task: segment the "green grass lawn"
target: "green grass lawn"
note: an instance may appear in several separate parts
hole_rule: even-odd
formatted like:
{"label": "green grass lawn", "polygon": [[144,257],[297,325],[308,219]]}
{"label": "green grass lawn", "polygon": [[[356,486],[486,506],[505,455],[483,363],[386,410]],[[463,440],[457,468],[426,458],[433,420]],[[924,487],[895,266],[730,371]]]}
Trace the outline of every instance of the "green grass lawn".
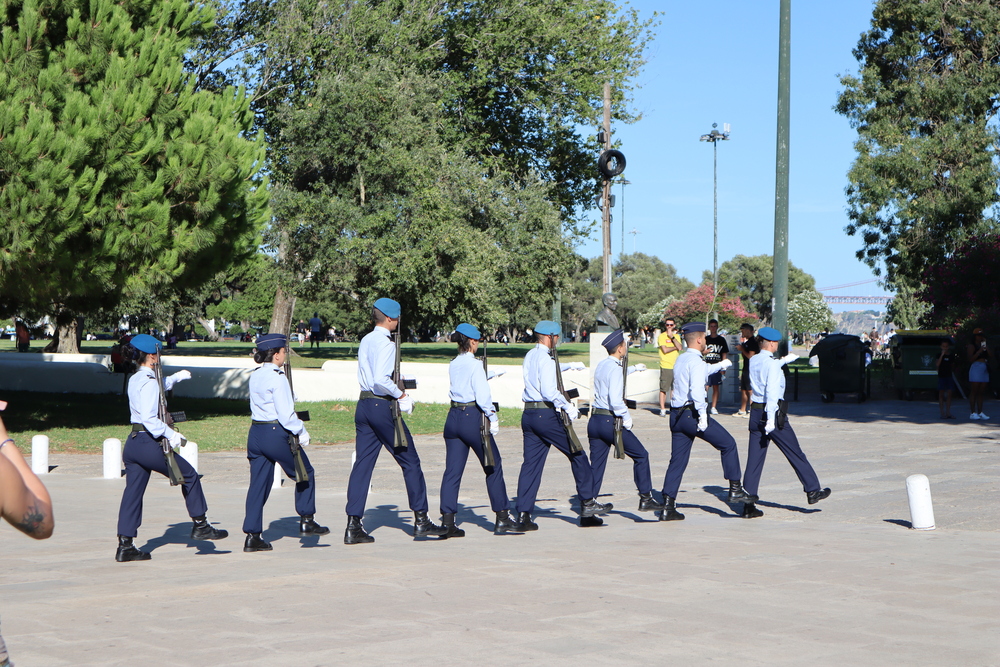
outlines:
{"label": "green grass lawn", "polygon": [[[31,437],[40,433],[50,438],[50,452],[102,453],[104,439],[112,437],[123,440],[128,434],[129,411],[126,400],[122,396],[91,394],[56,394],[33,392],[4,392],[3,399],[10,403],[2,416],[9,432],[23,452],[29,452]],[[170,411],[185,411],[189,420],[176,426],[189,439],[198,443],[201,451],[227,451],[244,449],[250,421],[249,402],[240,400],[188,398],[178,397],[170,401]],[[296,404],[299,410],[309,410],[311,419],[307,424],[313,443],[335,443],[352,442],[354,438],[354,414],[356,403],[351,401],[328,401]],[[408,428],[415,434],[432,434],[442,432],[449,406],[437,404],[417,404],[413,415],[406,417]],[[521,410],[504,408],[499,413],[501,426],[516,426],[520,424]]]}

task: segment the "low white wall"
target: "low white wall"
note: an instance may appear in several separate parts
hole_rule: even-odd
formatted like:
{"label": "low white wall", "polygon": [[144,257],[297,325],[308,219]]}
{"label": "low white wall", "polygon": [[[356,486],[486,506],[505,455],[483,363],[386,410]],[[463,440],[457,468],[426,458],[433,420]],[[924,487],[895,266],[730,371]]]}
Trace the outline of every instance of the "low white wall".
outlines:
{"label": "low white wall", "polygon": [[[64,393],[121,393],[124,375],[109,372],[110,355],[36,354],[0,353],[0,390],[10,390]],[[184,369],[192,372],[192,378],[175,386],[174,395],[204,398],[215,397],[248,400],[248,378],[257,366],[251,359],[181,356],[175,357],[165,356],[163,362],[165,375]],[[354,400],[358,399],[357,361],[331,361],[324,362],[322,369],[296,369],[293,378],[297,401]],[[418,386],[411,393],[417,402],[448,403],[448,364],[404,362],[401,366],[402,374],[417,378]],[[521,365],[493,365],[490,369],[506,373],[489,381],[493,399],[503,407],[520,407],[523,388]],[[658,389],[658,369],[651,369],[628,376],[628,396],[640,402],[656,402]],[[591,390],[590,370],[563,372],[566,389],[577,387],[582,402],[589,402]]]}

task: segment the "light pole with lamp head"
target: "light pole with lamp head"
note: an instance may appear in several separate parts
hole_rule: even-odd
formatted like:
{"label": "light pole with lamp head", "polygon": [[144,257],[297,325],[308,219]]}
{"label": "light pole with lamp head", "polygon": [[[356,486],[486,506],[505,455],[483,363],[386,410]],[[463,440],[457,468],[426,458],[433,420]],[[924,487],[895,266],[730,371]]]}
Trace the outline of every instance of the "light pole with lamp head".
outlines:
{"label": "light pole with lamp head", "polygon": [[713,130],[708,134],[701,135],[700,140],[713,143],[713,302],[717,296],[718,268],[717,256],[718,246],[717,211],[717,142],[724,140],[729,140],[730,130],[730,125],[725,122],[722,133],[717,130],[717,123],[713,123]]}

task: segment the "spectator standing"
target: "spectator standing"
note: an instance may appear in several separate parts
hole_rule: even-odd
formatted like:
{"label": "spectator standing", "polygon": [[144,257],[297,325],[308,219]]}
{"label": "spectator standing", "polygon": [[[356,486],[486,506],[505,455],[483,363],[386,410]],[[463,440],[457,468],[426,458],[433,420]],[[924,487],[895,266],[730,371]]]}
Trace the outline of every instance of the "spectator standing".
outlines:
{"label": "spectator standing", "polygon": [[680,338],[675,327],[675,319],[666,317],[665,324],[665,331],[658,336],[657,343],[659,352],[660,374],[660,389],[659,394],[660,416],[664,418],[667,414],[666,404],[672,394],[673,376],[674,365],[679,355],[683,350]]}
{"label": "spectator standing", "polygon": [[296,327],[296,338],[300,344],[304,342],[306,333],[308,329],[306,322],[302,319],[300,319]]}
{"label": "spectator standing", "polygon": [[951,350],[951,344],[949,340],[943,340],[941,344],[941,351],[935,363],[938,377],[938,400],[941,419],[954,419],[951,410],[952,393],[954,388],[953,374],[954,364],[954,356]]}
{"label": "spectator standing", "polygon": [[749,419],[749,414],[751,394],[751,388],[749,372],[749,360],[760,351],[759,344],[754,335],[754,327],[748,323],[743,323],[740,328],[741,336],[741,343],[737,345],[737,350],[743,356],[741,375],[741,404],[739,410],[734,416]]}
{"label": "spectator standing", "polygon": [[15,323],[15,334],[16,348],[18,352],[28,352],[30,345],[30,333],[26,325],[23,320],[19,319]]}
{"label": "spectator standing", "polygon": [[314,312],[313,317],[309,320],[310,334],[310,349],[315,345],[318,350],[321,341],[322,321],[318,316],[318,312]]}
{"label": "spectator standing", "polygon": [[989,418],[983,411],[984,396],[989,382],[988,358],[991,354],[982,328],[976,328],[973,332],[973,341],[967,347],[967,354],[970,364],[969,374],[970,390],[970,419],[977,420],[988,420]]}
{"label": "spectator standing", "polygon": [[[728,358],[729,348],[725,337],[718,334],[719,325],[717,319],[711,319],[708,324],[709,333],[706,337],[706,347],[704,358],[707,364],[716,364]],[[714,415],[718,414],[717,406],[722,383],[727,370],[719,370],[707,376],[706,392],[712,387],[712,393],[710,414]]]}

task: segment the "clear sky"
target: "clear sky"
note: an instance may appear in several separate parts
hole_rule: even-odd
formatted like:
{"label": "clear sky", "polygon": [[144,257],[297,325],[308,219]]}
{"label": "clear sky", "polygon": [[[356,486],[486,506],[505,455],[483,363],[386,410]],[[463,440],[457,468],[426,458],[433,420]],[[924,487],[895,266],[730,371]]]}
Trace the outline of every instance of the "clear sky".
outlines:
{"label": "clear sky", "polygon": [[[712,269],[712,145],[698,138],[712,130],[712,123],[731,123],[731,140],[718,143],[719,264],[737,254],[771,254],[773,249],[779,0],[719,0],[709,3],[673,0],[634,0],[630,3],[648,18],[654,10],[662,13],[633,104],[643,117],[638,123],[612,127],[627,161],[625,194],[615,185],[611,251],[621,253],[624,219],[624,249],[655,255],[676,267],[679,273],[698,284],[703,270]],[[853,160],[856,135],[846,119],[832,111],[840,88],[838,74],[857,73],[858,65],[852,54],[861,33],[870,26],[872,0],[792,0],[789,256],[792,263],[815,276],[819,288],[874,279],[871,270],[855,258],[861,239],[845,234],[847,172]],[[874,282],[826,293],[838,295],[885,295]],[[585,257],[601,255],[600,225],[591,239],[578,249]],[[834,305],[834,311],[870,309],[876,306]]]}

